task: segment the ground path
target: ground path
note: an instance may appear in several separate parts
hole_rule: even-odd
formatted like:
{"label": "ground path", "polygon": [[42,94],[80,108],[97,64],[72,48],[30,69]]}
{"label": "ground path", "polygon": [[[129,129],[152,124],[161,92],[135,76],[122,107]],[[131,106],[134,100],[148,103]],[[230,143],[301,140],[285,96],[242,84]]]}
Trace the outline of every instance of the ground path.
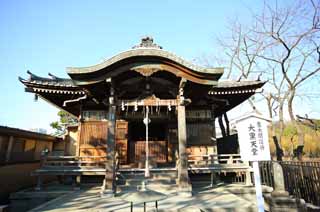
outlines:
{"label": "ground path", "polygon": [[[214,188],[206,187],[200,187],[194,188],[194,193],[192,197],[186,197],[180,196],[172,190],[167,192],[160,189],[157,190],[169,195],[167,199],[158,202],[159,211],[196,211],[220,211],[222,212],[227,211],[235,211],[239,212],[246,211],[256,211],[254,188],[241,185],[225,185]],[[121,199],[121,195],[117,197],[109,198],[105,197],[101,198],[99,194],[99,187],[92,187],[90,188],[81,190],[66,194],[58,198],[44,204],[30,211],[37,212],[41,211],[46,212],[63,212],[72,211],[101,212],[110,211],[121,212],[130,211],[130,204]],[[135,205],[134,206],[133,212],[138,212],[143,211],[143,204]],[[147,211],[155,211],[155,203],[147,203]]]}

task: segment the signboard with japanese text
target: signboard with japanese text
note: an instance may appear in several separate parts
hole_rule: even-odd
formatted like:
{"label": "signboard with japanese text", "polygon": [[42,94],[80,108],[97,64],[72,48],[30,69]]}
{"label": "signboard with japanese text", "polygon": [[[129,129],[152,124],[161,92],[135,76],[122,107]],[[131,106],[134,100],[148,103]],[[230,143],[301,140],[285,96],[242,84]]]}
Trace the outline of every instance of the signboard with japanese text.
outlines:
{"label": "signboard with japanese text", "polygon": [[258,115],[251,114],[236,121],[236,125],[238,133],[238,137],[240,149],[240,153],[242,160],[249,161],[261,161],[270,160],[270,154],[268,138],[268,128],[269,120]]}

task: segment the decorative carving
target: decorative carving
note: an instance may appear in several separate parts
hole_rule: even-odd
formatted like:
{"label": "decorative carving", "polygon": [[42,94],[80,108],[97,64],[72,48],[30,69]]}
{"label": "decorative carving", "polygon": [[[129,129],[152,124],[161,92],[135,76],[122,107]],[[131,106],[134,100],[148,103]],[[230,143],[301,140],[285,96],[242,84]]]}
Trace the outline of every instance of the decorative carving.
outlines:
{"label": "decorative carving", "polygon": [[153,42],[153,38],[148,36],[145,36],[147,37],[143,37],[141,40],[141,43],[140,44],[133,47],[133,49],[140,48],[153,48],[162,49],[162,47],[154,43]]}
{"label": "decorative carving", "polygon": [[139,69],[134,69],[135,71],[146,77],[148,77],[152,75],[154,73],[158,71],[159,71],[159,69],[145,68],[137,68]]}
{"label": "decorative carving", "polygon": [[140,66],[134,67],[130,70],[133,70],[137,72],[146,77],[150,77],[152,74],[161,70],[161,66],[157,65],[142,65]]}

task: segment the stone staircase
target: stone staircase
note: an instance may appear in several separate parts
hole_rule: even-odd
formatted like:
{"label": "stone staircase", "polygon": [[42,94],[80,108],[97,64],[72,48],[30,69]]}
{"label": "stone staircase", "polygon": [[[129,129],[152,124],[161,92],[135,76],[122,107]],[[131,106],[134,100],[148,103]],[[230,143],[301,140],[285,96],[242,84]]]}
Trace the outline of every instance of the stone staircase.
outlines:
{"label": "stone staircase", "polygon": [[145,178],[144,173],[145,172],[120,172],[117,176],[117,193],[122,192],[132,191],[139,190],[143,189],[143,187],[148,188],[146,189],[156,190],[160,192],[167,193],[175,192],[177,187],[176,184],[177,172],[172,170],[171,171],[165,170],[167,171],[151,171],[150,174],[151,175],[149,178]]}

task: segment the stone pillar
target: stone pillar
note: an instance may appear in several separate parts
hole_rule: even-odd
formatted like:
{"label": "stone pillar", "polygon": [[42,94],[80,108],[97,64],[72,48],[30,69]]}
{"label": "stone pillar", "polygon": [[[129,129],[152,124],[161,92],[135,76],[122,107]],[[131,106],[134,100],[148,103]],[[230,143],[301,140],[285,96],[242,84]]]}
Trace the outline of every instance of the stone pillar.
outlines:
{"label": "stone pillar", "polygon": [[273,162],[272,165],[274,176],[274,191],[270,193],[272,194],[270,195],[265,195],[265,199],[269,206],[271,212],[280,212],[284,211],[288,212],[307,211],[306,206],[304,200],[291,197],[287,191],[285,189],[283,170],[281,166],[278,162]]}
{"label": "stone pillar", "polygon": [[115,136],[116,114],[116,107],[114,101],[114,91],[112,87],[110,89],[109,105],[108,120],[108,128],[107,141],[106,162],[106,172],[104,182],[103,184],[101,193],[103,194],[107,194],[111,196],[116,192],[115,178],[116,173],[115,160]]}
{"label": "stone pillar", "polygon": [[191,186],[189,177],[188,172],[188,157],[186,149],[187,143],[186,121],[186,117],[184,101],[184,98],[181,94],[178,98],[179,105],[177,106],[178,118],[178,136],[179,154],[178,175],[178,182],[179,190],[180,194],[188,196],[191,196],[192,187]]}

